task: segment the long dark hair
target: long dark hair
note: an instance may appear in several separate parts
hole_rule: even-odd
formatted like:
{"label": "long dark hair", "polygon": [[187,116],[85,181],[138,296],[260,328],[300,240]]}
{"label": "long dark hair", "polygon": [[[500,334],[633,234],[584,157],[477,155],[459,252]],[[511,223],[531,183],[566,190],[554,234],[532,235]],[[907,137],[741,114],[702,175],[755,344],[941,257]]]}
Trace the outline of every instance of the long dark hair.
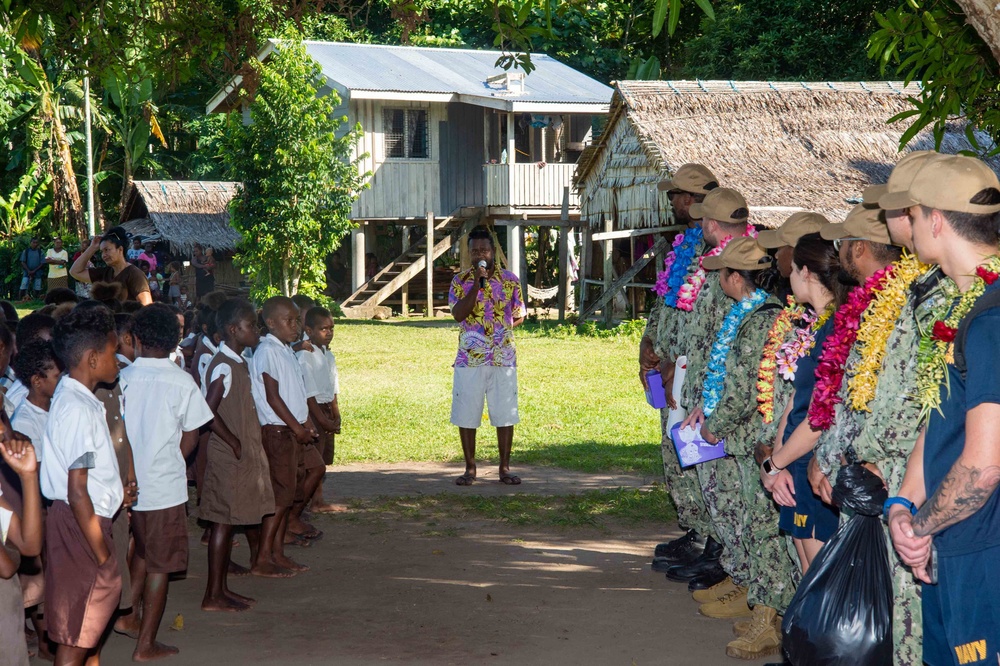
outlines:
{"label": "long dark hair", "polygon": [[832,242],[823,239],[819,233],[811,233],[800,238],[793,251],[793,263],[800,268],[806,268],[818,278],[820,282],[833,296],[834,306],[838,307],[845,302],[849,288],[838,279],[841,268],[838,252],[834,248]]}

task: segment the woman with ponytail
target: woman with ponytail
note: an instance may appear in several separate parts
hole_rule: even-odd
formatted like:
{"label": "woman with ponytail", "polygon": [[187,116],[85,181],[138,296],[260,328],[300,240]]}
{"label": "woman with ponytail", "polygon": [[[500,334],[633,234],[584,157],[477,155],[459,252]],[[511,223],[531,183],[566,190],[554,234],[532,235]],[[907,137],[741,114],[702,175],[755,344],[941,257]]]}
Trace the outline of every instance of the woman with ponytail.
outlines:
{"label": "woman with ponytail", "polygon": [[[147,278],[143,271],[128,262],[125,255],[129,242],[128,234],[121,226],[115,226],[103,235],[92,238],[90,244],[73,263],[70,272],[74,279],[84,283],[103,282],[117,282],[123,285],[127,292],[126,300],[135,300],[145,306],[153,302]],[[99,249],[106,268],[88,268],[87,264],[96,253]]]}

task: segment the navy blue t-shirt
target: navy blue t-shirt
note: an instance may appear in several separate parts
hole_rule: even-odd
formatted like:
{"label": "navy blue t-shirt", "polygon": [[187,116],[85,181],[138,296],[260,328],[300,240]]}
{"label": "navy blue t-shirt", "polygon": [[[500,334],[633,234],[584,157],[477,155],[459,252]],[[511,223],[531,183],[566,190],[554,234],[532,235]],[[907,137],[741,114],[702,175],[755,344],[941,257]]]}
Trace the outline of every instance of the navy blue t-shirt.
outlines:
{"label": "navy blue t-shirt", "polygon": [[815,372],[822,352],[822,347],[824,342],[833,329],[833,316],[815,333],[815,343],[810,352],[799,360],[793,383],[795,391],[791,410],[789,413],[782,441],[787,441],[795,430],[806,418],[816,380]]}
{"label": "navy blue t-shirt", "polygon": [[[977,316],[969,326],[965,349],[967,364],[967,376],[963,379],[954,366],[948,365],[949,384],[943,384],[941,390],[941,413],[933,412],[926,431],[924,447],[924,472],[927,497],[931,497],[963,451],[965,444],[965,421],[967,412],[984,403],[1000,404],[1000,308],[993,308]],[[1000,493],[994,492],[981,509],[970,517],[936,535],[934,541],[940,555],[951,556],[965,554],[1000,545]],[[1000,288],[1000,281],[987,289]]]}

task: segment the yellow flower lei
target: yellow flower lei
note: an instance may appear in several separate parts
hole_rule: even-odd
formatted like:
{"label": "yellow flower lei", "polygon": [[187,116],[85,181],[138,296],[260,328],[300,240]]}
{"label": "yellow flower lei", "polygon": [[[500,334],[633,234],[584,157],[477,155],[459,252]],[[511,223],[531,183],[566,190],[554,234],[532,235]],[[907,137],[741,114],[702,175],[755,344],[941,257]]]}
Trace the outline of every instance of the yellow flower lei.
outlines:
{"label": "yellow flower lei", "polygon": [[758,391],[758,410],[763,417],[763,423],[768,424],[774,421],[774,391],[777,365],[775,360],[777,352],[786,337],[794,328],[794,322],[802,317],[805,313],[804,307],[796,304],[793,296],[789,295],[787,299],[787,305],[778,316],[768,334],[768,338],[763,350],[761,362],[759,366],[756,387]]}
{"label": "yellow flower lei", "polygon": [[874,399],[889,337],[904,307],[910,286],[919,277],[930,270],[930,266],[921,263],[915,256],[905,253],[903,257],[896,263],[891,280],[878,292],[864,314],[857,338],[860,355],[860,359],[848,381],[848,403],[855,411],[870,412],[869,403]]}
{"label": "yellow flower lei", "polygon": [[942,383],[948,388],[948,373],[947,366],[954,363],[954,344],[953,339],[943,339],[935,334],[934,327],[942,324],[951,330],[953,338],[962,321],[985,291],[987,284],[980,272],[1000,273],[1000,256],[993,255],[977,268],[977,276],[968,290],[959,296],[957,285],[950,278],[941,282],[945,297],[943,304],[935,311],[932,319],[933,325],[927,330],[921,330],[921,338],[917,352],[917,362],[916,397],[921,404],[920,423],[926,422],[933,410],[940,410],[941,396],[940,388]]}

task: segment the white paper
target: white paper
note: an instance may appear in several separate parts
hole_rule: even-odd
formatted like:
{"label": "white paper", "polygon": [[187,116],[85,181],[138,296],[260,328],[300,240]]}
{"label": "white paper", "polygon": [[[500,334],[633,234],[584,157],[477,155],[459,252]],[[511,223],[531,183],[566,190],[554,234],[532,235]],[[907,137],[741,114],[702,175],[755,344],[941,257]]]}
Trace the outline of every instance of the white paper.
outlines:
{"label": "white paper", "polygon": [[683,421],[686,417],[686,413],[684,409],[680,407],[680,398],[682,388],[686,374],[687,358],[682,355],[676,361],[671,394],[678,407],[669,411],[668,417],[667,428],[668,432],[672,429],[674,425]]}

